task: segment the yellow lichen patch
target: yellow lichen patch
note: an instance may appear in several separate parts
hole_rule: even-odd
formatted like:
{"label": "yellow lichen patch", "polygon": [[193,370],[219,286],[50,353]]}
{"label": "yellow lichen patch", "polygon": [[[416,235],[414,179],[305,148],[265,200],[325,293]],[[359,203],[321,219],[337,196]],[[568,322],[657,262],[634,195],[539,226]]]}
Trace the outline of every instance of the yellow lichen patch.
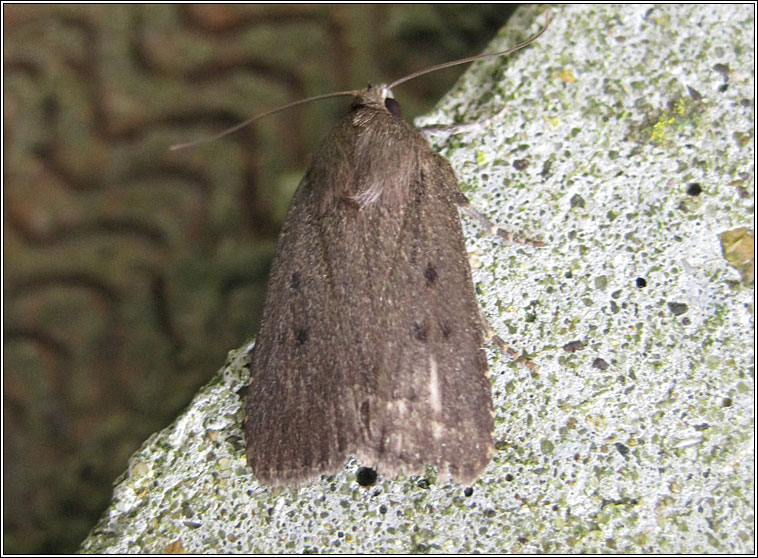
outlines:
{"label": "yellow lichen patch", "polygon": [[720,234],[722,249],[725,258],[729,264],[740,272],[743,282],[747,285],[753,284],[754,280],[754,235],[750,233],[748,229],[744,227],[740,227]]}
{"label": "yellow lichen patch", "polygon": [[574,83],[578,80],[574,75],[571,69],[566,68],[557,74],[558,78],[565,83]]}

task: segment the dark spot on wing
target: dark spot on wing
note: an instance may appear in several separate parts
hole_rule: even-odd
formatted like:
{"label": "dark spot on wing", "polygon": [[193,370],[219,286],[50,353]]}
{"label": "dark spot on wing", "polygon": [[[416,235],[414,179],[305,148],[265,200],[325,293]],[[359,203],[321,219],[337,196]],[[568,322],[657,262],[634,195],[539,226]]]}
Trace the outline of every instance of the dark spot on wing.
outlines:
{"label": "dark spot on wing", "polygon": [[300,289],[301,281],[301,277],[299,272],[293,272],[291,278],[290,282],[290,286],[293,291],[297,291]]}
{"label": "dark spot on wing", "polygon": [[415,339],[424,343],[428,340],[428,327],[424,324],[419,324],[418,322],[414,322],[413,326],[412,326],[414,334]]}
{"label": "dark spot on wing", "polygon": [[436,269],[432,263],[429,263],[425,269],[424,274],[426,281],[427,286],[432,286],[436,281],[438,277],[438,273],[437,273]]}
{"label": "dark spot on wing", "polygon": [[309,335],[308,328],[302,327],[295,330],[295,340],[297,346],[302,346],[307,342]]}

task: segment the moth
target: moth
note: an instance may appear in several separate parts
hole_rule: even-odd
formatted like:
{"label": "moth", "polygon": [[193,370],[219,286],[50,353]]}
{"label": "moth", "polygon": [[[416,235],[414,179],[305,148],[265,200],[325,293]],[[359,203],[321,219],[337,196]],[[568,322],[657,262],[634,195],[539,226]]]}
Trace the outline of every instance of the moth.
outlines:
{"label": "moth", "polygon": [[[493,454],[493,407],[484,344],[487,327],[476,299],[459,216],[461,209],[486,222],[470,206],[448,161],[433,151],[423,136],[403,120],[390,88],[425,72],[419,72],[388,85],[369,86],[366,90],[337,93],[355,95],[348,112],[324,140],[295,193],[278,241],[270,274],[260,327],[251,354],[251,378],[247,393],[245,428],[247,462],[260,483],[300,485],[320,475],[338,473],[349,456],[387,476],[422,474],[429,464],[458,482],[470,484],[484,471]],[[549,19],[539,33],[513,49],[437,66],[427,71],[484,57],[504,55],[533,41],[548,27]]]}

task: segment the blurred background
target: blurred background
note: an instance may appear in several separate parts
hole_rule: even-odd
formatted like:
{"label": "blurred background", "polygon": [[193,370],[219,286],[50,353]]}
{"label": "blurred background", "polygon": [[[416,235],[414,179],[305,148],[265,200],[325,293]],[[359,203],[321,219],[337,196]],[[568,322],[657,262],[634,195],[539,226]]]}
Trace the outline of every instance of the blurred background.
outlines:
{"label": "blurred background", "polygon": [[[4,57],[3,236],[3,471],[4,552],[13,553],[58,553],[74,551],[110,502],[112,482],[124,471],[129,455],[153,432],[167,426],[224,362],[226,353],[254,335],[275,240],[293,192],[303,174],[311,152],[349,105],[348,98],[317,102],[269,118],[221,140],[173,153],[166,147],[220,131],[266,109],[308,96],[389,80],[433,64],[479,53],[507,20],[514,5],[7,5],[3,6]],[[429,110],[466,67],[462,66],[416,79],[394,91],[408,119]]]}

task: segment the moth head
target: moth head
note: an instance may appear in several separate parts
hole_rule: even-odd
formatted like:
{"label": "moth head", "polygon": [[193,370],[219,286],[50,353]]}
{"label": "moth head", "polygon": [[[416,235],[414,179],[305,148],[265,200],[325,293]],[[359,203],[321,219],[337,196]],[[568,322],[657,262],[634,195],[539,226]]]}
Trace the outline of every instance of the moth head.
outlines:
{"label": "moth head", "polygon": [[367,89],[357,92],[350,109],[354,109],[359,107],[370,106],[374,108],[383,108],[395,117],[402,118],[402,110],[399,102],[394,99],[394,95],[387,84],[381,84],[375,85],[369,84]]}

